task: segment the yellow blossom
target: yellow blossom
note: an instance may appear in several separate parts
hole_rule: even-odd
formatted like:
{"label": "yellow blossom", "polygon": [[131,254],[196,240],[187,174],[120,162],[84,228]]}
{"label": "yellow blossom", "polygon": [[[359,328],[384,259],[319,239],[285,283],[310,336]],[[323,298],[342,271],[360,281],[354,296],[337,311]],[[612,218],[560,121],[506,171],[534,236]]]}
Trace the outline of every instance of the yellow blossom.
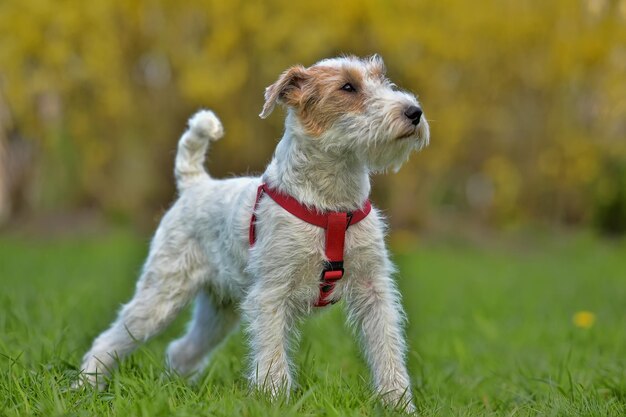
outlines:
{"label": "yellow blossom", "polygon": [[575,326],[586,329],[591,328],[595,322],[595,314],[589,311],[579,311],[574,314],[572,320]]}

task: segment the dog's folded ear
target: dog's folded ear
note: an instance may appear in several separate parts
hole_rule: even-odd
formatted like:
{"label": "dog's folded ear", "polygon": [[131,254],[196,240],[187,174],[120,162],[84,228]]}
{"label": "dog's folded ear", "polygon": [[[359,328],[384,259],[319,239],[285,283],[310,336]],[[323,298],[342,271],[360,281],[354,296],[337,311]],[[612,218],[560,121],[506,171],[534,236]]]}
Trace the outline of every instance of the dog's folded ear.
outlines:
{"label": "dog's folded ear", "polygon": [[308,77],[307,69],[300,65],[296,65],[284,71],[275,83],[266,88],[265,93],[265,102],[262,111],[259,115],[262,118],[267,118],[272,112],[277,103],[295,106],[299,103],[302,91],[301,90],[302,82]]}

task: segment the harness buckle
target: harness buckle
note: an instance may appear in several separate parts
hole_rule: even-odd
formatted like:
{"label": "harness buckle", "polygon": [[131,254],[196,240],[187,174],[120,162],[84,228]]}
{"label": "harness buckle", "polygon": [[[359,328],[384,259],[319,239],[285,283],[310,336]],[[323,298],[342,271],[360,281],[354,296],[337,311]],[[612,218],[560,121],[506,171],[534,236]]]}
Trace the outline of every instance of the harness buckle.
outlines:
{"label": "harness buckle", "polygon": [[322,281],[327,282],[333,282],[337,281],[343,277],[344,273],[344,265],[343,260],[339,261],[324,261],[323,268],[321,276]]}

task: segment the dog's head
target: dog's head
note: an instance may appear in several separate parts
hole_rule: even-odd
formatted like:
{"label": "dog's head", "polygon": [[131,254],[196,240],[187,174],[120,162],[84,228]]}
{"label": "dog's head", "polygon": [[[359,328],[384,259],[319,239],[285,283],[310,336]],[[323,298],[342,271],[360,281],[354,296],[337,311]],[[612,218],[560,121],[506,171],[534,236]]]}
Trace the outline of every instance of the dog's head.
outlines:
{"label": "dog's head", "polygon": [[351,56],[323,60],[308,68],[298,65],[283,72],[277,81],[266,89],[264,107],[259,117],[265,118],[270,114],[277,103],[287,106],[290,113],[289,121],[294,124],[293,128],[319,143],[321,148],[330,151],[351,152],[364,159],[372,170],[383,170],[389,167],[398,168],[408,157],[411,151],[423,148],[429,141],[429,126],[415,95],[398,89],[385,75],[384,61],[377,55],[364,59]]}

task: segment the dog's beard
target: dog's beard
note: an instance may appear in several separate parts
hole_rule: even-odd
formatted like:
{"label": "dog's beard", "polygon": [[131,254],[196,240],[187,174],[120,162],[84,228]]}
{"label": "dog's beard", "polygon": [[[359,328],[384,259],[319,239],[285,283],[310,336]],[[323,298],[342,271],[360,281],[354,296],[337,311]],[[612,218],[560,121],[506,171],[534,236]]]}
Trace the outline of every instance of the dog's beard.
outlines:
{"label": "dog's beard", "polygon": [[390,169],[397,173],[400,168],[408,159],[413,150],[416,149],[416,141],[413,137],[402,139],[393,139],[386,143],[377,143],[367,148],[364,157],[369,168],[372,172],[383,172]]}
{"label": "dog's beard", "polygon": [[365,163],[372,172],[383,172],[390,169],[397,172],[413,151],[419,151],[429,144],[429,129],[427,121],[423,119],[418,126],[407,125],[406,121],[393,118],[381,118],[375,122],[366,123],[366,118],[350,116],[339,120],[332,128],[319,138],[321,147],[327,151],[346,155],[350,154],[355,155]]}
{"label": "dog's beard", "polygon": [[383,119],[383,123],[379,124],[375,132],[374,140],[369,141],[366,147],[366,159],[370,169],[375,172],[383,172],[390,169],[397,172],[400,168],[408,159],[413,151],[419,151],[429,144],[429,128],[428,123],[424,117],[417,126],[407,125],[405,120],[395,118],[388,120]]}

